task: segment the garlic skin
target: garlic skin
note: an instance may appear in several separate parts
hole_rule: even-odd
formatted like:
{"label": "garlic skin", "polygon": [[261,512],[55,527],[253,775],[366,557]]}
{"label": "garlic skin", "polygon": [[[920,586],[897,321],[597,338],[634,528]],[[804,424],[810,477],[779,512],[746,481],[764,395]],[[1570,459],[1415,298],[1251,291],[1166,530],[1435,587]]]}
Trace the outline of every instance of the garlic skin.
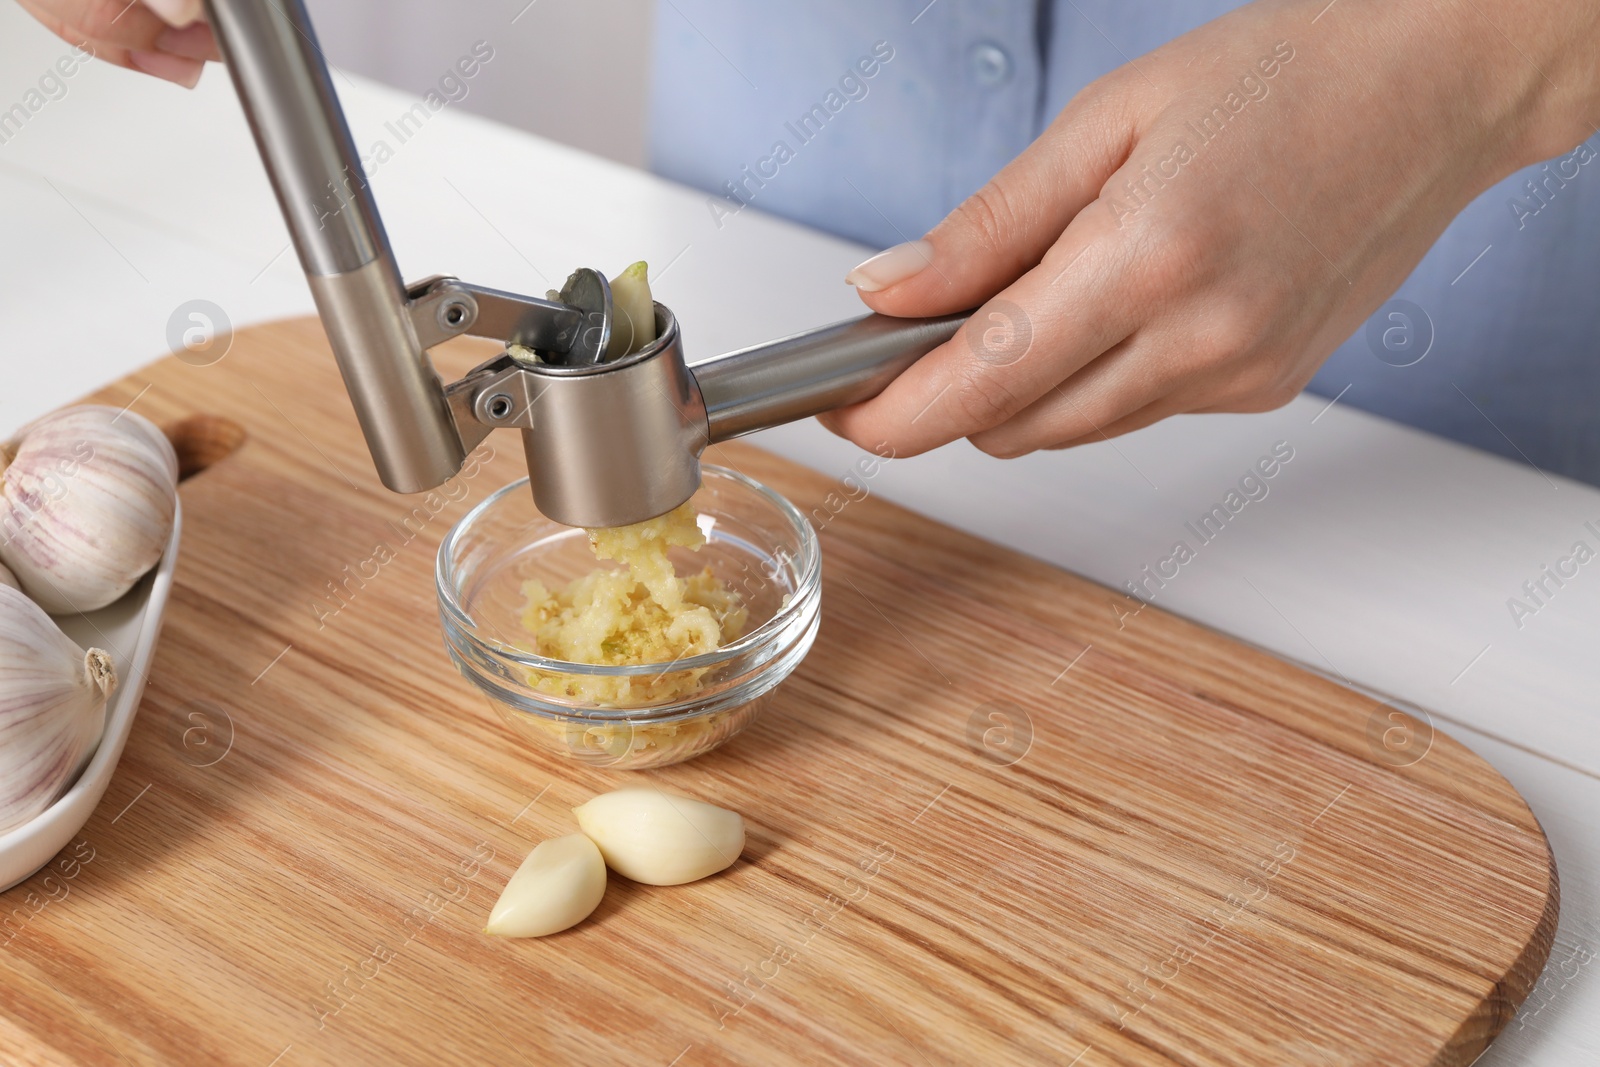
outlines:
{"label": "garlic skin", "polygon": [[601,853],[592,840],[580,832],[544,841],[534,848],[511,877],[492,911],[484,932],[507,937],[538,937],[568,929],[589,916],[601,902],[606,886],[606,868]]}
{"label": "garlic skin", "polygon": [[0,562],[13,571],[23,590],[49,614],[93,611],[116,601],[157,563],[171,534],[175,513],[178,463],[171,444],[156,426],[135,413],[102,406],[79,406],[44,416],[0,447]]}
{"label": "garlic skin", "polygon": [[603,794],[574,809],[581,829],[596,843],[608,867],[631,880],[652,885],[675,885],[694,881],[729,868],[741,855],[746,838],[742,817],[737,813],[696,800],[647,787],[628,787]]}
{"label": "garlic skin", "polygon": [[110,655],[99,649],[82,650],[62,632],[44,610],[18,590],[0,586],[0,834],[42,813],[71,785],[90,758],[104,730],[106,701],[118,682]]}
{"label": "garlic skin", "polygon": [[2,563],[0,563],[0,586],[5,586],[20,591],[21,587],[19,582],[9,569]]}

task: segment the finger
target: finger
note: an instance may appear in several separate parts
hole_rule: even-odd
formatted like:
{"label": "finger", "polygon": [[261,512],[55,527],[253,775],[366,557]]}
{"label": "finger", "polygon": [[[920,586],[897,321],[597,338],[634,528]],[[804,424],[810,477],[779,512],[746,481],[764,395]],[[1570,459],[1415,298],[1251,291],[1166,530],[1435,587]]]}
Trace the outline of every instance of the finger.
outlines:
{"label": "finger", "polygon": [[141,73],[148,74],[168,80],[187,88],[193,88],[204,70],[204,64],[195,60],[158,53],[141,53],[103,42],[83,41],[76,45],[85,58]]}
{"label": "finger", "polygon": [[866,261],[846,276],[873,310],[897,316],[939,315],[973,308],[1018,279],[1045,256],[1074,217],[1097,197],[1104,182],[1126,160],[1134,141],[1128,96],[1091,86],[1071,102],[1033,144],[943,220],[923,240],[899,245]]}
{"label": "finger", "polygon": [[156,51],[202,61],[220,61],[221,57],[211,25],[202,21],[195,21],[181,28],[167,28],[156,40]]}
{"label": "finger", "polygon": [[1125,416],[1169,396],[1184,385],[1178,373],[1152,359],[1151,346],[1137,333],[1104,353],[1062,383],[1054,384],[1035,401],[1000,425],[969,436],[972,443],[982,451],[1000,458],[1012,458],[1079,437],[1098,437]]}
{"label": "finger", "polygon": [[1087,434],[1068,440],[1038,445],[1041,450],[1061,450],[1109,440],[1147,427],[1172,416],[1185,413],[1190,410],[1180,398],[1164,397],[1103,427],[1098,428]]}
{"label": "finger", "polygon": [[157,50],[157,39],[170,27],[138,0],[57,0],[47,6],[39,0],[19,0],[22,6],[54,33],[72,43],[87,40],[131,50]]}
{"label": "finger", "polygon": [[1042,449],[1059,450],[1110,439],[1138,430],[1175,415],[1262,412],[1282,407],[1298,395],[1298,390],[1282,388],[1242,392],[1234,388],[1219,387],[1201,390],[1188,385],[1182,385],[1148,404],[1077,437],[1035,446]]}
{"label": "finger", "polygon": [[952,340],[919,359],[873,400],[834,412],[824,425],[857,443],[887,441],[899,455],[913,455],[1001,424],[1132,333],[1149,311],[1125,282],[1132,269],[1133,246],[1117,238],[1109,214],[1092,211],[1081,214],[1039,265],[978,310]]}
{"label": "finger", "polygon": [[[69,0],[46,7],[40,0],[20,0],[22,6],[56,35],[73,44],[94,44],[96,56],[120,66],[136,66],[130,59],[137,54],[164,55],[196,61],[220,58],[209,25],[194,23],[181,29],[170,26],[137,0]],[[194,68],[187,64],[167,64],[158,60],[151,64],[169,72],[160,76],[177,73],[191,85]]]}
{"label": "finger", "polygon": [[128,49],[103,42],[87,41],[79,46],[96,61],[134,71],[140,70],[131,61]]}
{"label": "finger", "polygon": [[202,18],[202,0],[144,0],[145,5],[171,26],[179,28],[189,26]]}
{"label": "finger", "polygon": [[1294,394],[1274,386],[1260,387],[1248,367],[1180,367],[1159,345],[1140,336],[1118,346],[1003,425],[972,438],[975,447],[999,458],[1013,458],[1038,449],[1061,449],[1113,438],[1145,427],[1177,414],[1261,411],[1281,406]]}
{"label": "finger", "polygon": [[194,89],[204,71],[204,61],[160,51],[129,50],[127,56],[129,67],[189,89]]}

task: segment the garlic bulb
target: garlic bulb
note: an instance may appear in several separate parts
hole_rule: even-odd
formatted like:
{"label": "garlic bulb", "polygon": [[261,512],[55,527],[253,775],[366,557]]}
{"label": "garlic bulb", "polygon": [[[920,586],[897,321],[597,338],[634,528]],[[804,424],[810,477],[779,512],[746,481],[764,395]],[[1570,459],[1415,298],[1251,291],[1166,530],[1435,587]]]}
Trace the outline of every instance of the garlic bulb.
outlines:
{"label": "garlic bulb", "polygon": [[514,937],[538,937],[568,929],[590,915],[600,903],[606,887],[606,867],[599,849],[585,834],[577,833],[545,841],[536,846],[514,873],[493,908],[485,932],[494,935]]}
{"label": "garlic bulb", "polygon": [[159,560],[173,528],[178,470],[175,452],[159,429],[139,415],[109,407],[81,406],[49,414],[25,428],[18,437],[0,446],[0,561],[14,572],[24,591],[49,613],[93,611],[117,600]]}
{"label": "garlic bulb", "polygon": [[629,787],[603,794],[574,809],[582,831],[595,842],[609,867],[632,880],[653,885],[676,885],[703,878],[732,866],[742,852],[746,835],[741,815],[703,802],[645,787]]}
{"label": "garlic bulb", "polygon": [[2,564],[0,564],[0,586],[5,586],[15,589],[20,590],[20,584],[10,570]]}
{"label": "garlic bulb", "polygon": [[0,834],[42,813],[75,780],[103,735],[105,702],[117,683],[110,655],[98,649],[82,650],[58,628],[54,621],[20,591],[0,586]]}

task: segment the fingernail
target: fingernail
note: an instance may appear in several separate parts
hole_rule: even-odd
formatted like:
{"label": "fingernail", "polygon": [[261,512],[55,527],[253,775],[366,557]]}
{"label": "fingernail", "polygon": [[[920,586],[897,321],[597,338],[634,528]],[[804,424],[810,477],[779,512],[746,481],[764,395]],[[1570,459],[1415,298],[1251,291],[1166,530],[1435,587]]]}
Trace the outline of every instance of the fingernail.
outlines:
{"label": "fingernail", "polygon": [[931,244],[924,239],[896,245],[870,258],[850,271],[845,278],[846,283],[866,292],[875,292],[889,287],[915,275],[931,264],[932,251]]}
{"label": "fingernail", "polygon": [[210,58],[214,45],[210,27],[206,23],[196,22],[181,28],[166,28],[157,38],[156,47],[159,51],[177,56],[203,61]]}
{"label": "fingernail", "polygon": [[197,83],[205,66],[201,61],[161,52],[133,51],[128,54],[130,63],[143,72],[179,85],[191,90]]}
{"label": "fingernail", "polygon": [[184,27],[197,20],[201,13],[201,0],[145,0],[146,6],[165,22],[174,27]]}

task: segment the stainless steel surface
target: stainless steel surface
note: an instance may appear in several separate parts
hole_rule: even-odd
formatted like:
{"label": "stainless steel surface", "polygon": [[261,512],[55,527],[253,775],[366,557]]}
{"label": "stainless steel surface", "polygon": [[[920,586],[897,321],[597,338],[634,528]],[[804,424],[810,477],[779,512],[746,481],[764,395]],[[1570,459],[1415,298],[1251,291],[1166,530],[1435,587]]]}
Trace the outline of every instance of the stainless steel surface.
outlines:
{"label": "stainless steel surface", "polygon": [[458,471],[465,452],[438,379],[413,328],[408,301],[367,182],[302,0],[206,0],[207,12],[308,280],[382,481],[397,492],[417,492],[439,485]]}
{"label": "stainless steel surface", "polygon": [[465,288],[476,296],[480,316],[471,331],[474,335],[543,350],[565,352],[577,342],[583,323],[583,315],[579,310],[549,300],[515,294],[466,283]]}
{"label": "stainless steel surface", "polygon": [[630,524],[661,514],[687,499],[699,484],[699,456],[708,443],[873,396],[895,375],[956,331],[966,316],[929,320],[902,320],[874,316],[822,328],[686,368],[677,323],[668,308],[655,304],[659,340],[639,352],[599,366],[559,366],[520,363],[506,355],[482,365],[449,390],[459,420],[467,414],[481,426],[522,429],[536,506],[555,521],[590,527]]}
{"label": "stainless steel surface", "polygon": [[970,313],[924,319],[902,319],[873,314],[722,355],[689,366],[707,405],[710,441],[715,442],[811,416],[875,396],[920,357],[952,337]]}
{"label": "stainless steel surface", "polygon": [[499,428],[531,428],[531,405],[536,391],[532,378],[520,372],[535,364],[521,361],[506,351],[475,367],[460,379],[445,388],[445,397],[461,435],[463,446],[468,451],[474,448],[492,431]]}
{"label": "stainless steel surface", "polygon": [[570,275],[559,294],[559,303],[579,309],[583,317],[583,324],[564,361],[567,365],[578,366],[598,365],[602,361],[610,340],[614,310],[609,282],[602,273],[590,268],[579,268]]}
{"label": "stainless steel surface", "polygon": [[577,340],[583,321],[582,311],[553,301],[520,295],[463,282],[451,276],[432,276],[409,287],[413,325],[425,350],[456,336],[471,335],[552,352],[566,352]]}
{"label": "stainless steel surface", "polygon": [[524,443],[536,507],[555,521],[576,526],[599,527],[625,525],[662,514],[688,499],[700,485],[699,455],[706,443],[705,407],[694,381],[684,364],[677,322],[668,309],[655,305],[659,339],[646,348],[610,364],[590,367],[518,367],[514,373],[527,391],[517,396],[513,420],[525,424]]}
{"label": "stainless steel surface", "polygon": [[397,278],[377,260],[355,271],[332,275],[308,275],[308,282],[378,472],[385,486],[402,493],[420,492],[441,484],[458,471],[466,453],[439,379],[418,344]]}
{"label": "stainless steel surface", "polygon": [[421,347],[425,350],[445,341],[468,332],[480,316],[477,300],[456,278],[445,276],[433,276],[408,286],[406,295],[412,326]]}
{"label": "stainless steel surface", "polygon": [[[540,364],[525,362],[506,354],[475,369],[461,382],[451,386],[449,392],[453,393],[461,386],[471,395],[466,403],[474,419],[490,430],[499,428],[534,429],[532,414],[534,401],[544,386],[535,374]],[[558,447],[560,443],[551,441],[550,447]]]}

